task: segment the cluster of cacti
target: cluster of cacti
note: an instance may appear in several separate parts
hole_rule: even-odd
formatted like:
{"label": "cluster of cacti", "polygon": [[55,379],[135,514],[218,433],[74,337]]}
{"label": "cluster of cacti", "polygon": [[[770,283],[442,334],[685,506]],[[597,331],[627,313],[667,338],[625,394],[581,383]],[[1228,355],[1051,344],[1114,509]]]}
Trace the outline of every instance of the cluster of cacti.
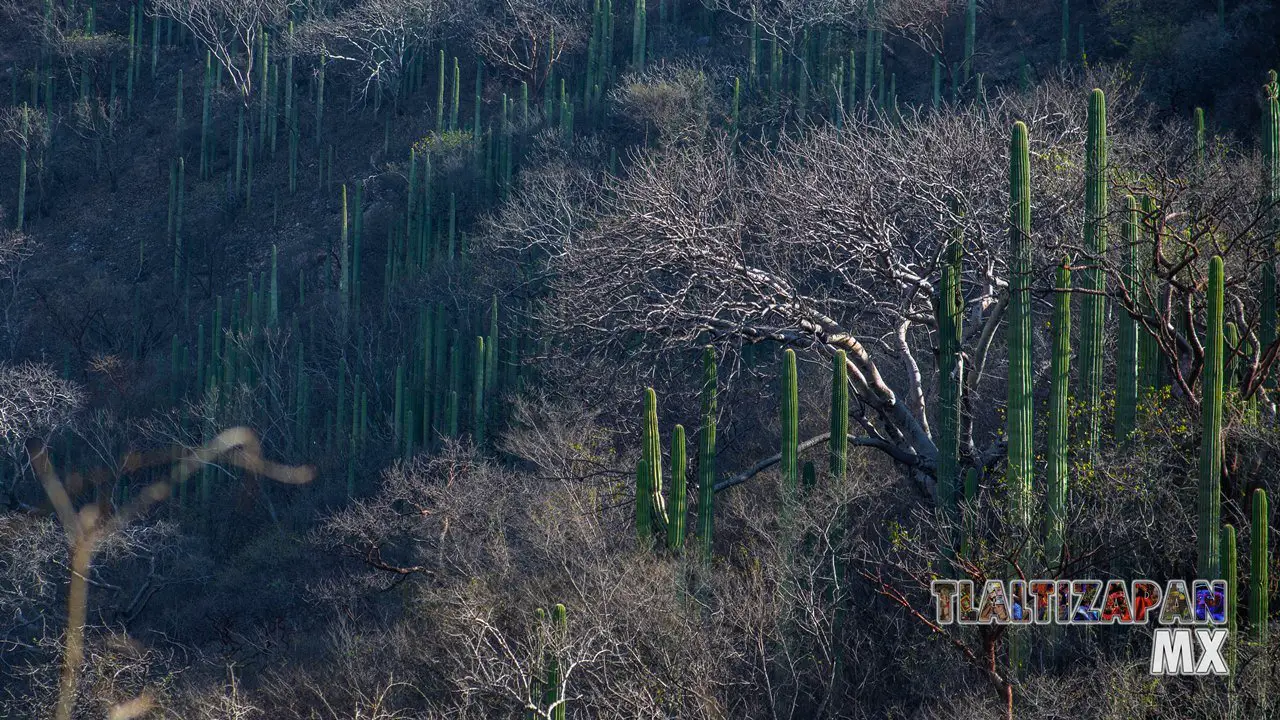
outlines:
{"label": "cluster of cacti", "polygon": [[[669,503],[663,489],[662,474],[663,462],[657,408],[656,392],[651,388],[647,388],[644,395],[644,410],[642,430],[642,456],[638,464],[636,494],[636,523],[638,540],[642,548],[652,547],[655,534],[671,537],[671,524],[680,525],[679,536],[683,540],[684,518],[672,519],[667,507],[685,509],[685,499],[672,497]],[[683,479],[684,471],[681,467],[678,471]],[[681,426],[680,438],[683,442],[683,430]],[[681,448],[681,460],[683,460],[683,448]]]}
{"label": "cluster of cacti", "polygon": [[[567,707],[566,678],[561,666],[559,657],[555,648],[548,647],[543,650],[540,673],[536,668],[529,684],[530,691],[526,706],[526,718],[548,718],[552,720],[564,720],[567,716]],[[567,611],[563,604],[555,604],[550,615],[550,637],[555,645],[566,643],[568,634]],[[544,608],[536,608],[535,613],[536,627],[540,630],[547,624],[548,616]]]}
{"label": "cluster of cacti", "polygon": [[[348,446],[348,490],[353,493],[357,450],[370,441],[370,425],[390,414],[391,443],[404,456],[468,429],[479,446],[495,432],[496,394],[516,365],[519,337],[499,341],[497,298],[481,320],[456,316],[439,303],[419,309],[418,324],[397,345],[374,353],[396,367],[363,379],[345,348],[335,370],[312,367],[315,329],[307,340],[293,315],[296,361],[290,402],[299,449],[322,442]],[[432,167],[433,145],[448,131],[465,132],[459,121],[462,58],[453,55],[451,79],[444,47],[412,48],[395,98],[423,87],[423,70],[436,60],[435,139],[408,151],[406,202],[388,227],[382,320],[390,324],[395,290],[462,257],[468,216],[511,182],[517,142],[512,127],[530,130],[529,84],[522,81],[519,124],[511,97],[494,89],[498,77],[477,64],[469,141],[483,189],[445,188]],[[226,117],[215,117],[211,100],[223,76],[206,51],[202,85],[198,180],[205,181],[226,161],[228,187],[251,208],[256,160],[260,187],[282,115],[289,135],[289,190],[297,192],[300,96],[287,40],[268,27],[257,34],[256,92]],[[818,27],[801,35],[798,47],[770,35],[768,92],[774,99],[788,95],[797,117],[828,116],[837,127],[859,98],[893,118],[897,101],[896,74],[885,68],[885,29],[873,1],[862,39]],[[1008,478],[1015,521],[1030,526],[1032,516],[1031,271],[1029,158],[1026,127],[1018,122],[1013,131],[1010,171],[1011,254],[1008,313]],[[212,324],[196,324],[193,359],[179,334],[170,338],[171,390],[175,401],[188,392],[209,392],[226,403],[237,383],[253,382],[264,328],[281,325],[277,250],[272,245],[270,280],[250,274],[246,288],[235,292],[226,315],[218,296]],[[1085,170],[1085,260],[1082,277],[1080,384],[1086,442],[1095,452],[1100,440],[1106,278],[1099,263],[1107,251],[1107,143],[1104,96],[1096,89],[1090,101]],[[975,500],[981,470],[965,466],[960,443],[963,389],[961,237],[944,251],[938,297],[938,500],[950,513]],[[1219,552],[1222,388],[1235,383],[1248,335],[1222,320],[1222,262],[1216,259],[1210,269],[1209,310],[1203,380],[1199,566],[1212,576],[1235,543]],[[327,56],[321,57],[310,82],[318,188],[340,183],[342,199],[337,261],[312,289],[336,289],[343,340],[365,348],[364,319],[378,314],[361,304],[363,265],[361,187],[345,176],[324,133]],[[602,118],[609,84],[617,78],[612,0],[595,0],[584,64],[564,61],[554,39],[535,63],[535,89],[545,70],[543,124],[573,138],[576,118]],[[669,549],[679,553],[685,541],[687,447],[683,425],[673,427],[669,492],[664,492],[656,394],[645,396],[644,453],[637,469],[636,525],[644,545],[661,532]],[[1055,563],[1064,541],[1064,508],[1068,484],[1066,408],[1069,396],[1071,269],[1064,262],[1055,293],[1048,431],[1046,558]],[[1158,385],[1159,348],[1128,314],[1119,317],[1115,429],[1120,440],[1135,432],[1139,397]],[[712,556],[716,469],[716,358],[708,347],[703,360],[704,380],[698,456],[697,535],[703,560]],[[168,232],[175,294],[190,285],[182,232],[185,184],[184,70],[156,81],[175,96]],[[780,472],[787,494],[816,481],[818,470],[800,457],[796,355],[786,349],[782,368]],[[828,468],[835,478],[847,473],[849,444],[848,359],[839,351],[833,358]],[[760,24],[753,19],[749,30],[747,83],[734,78],[729,128],[743,135],[754,93],[762,93]],[[1124,292],[1144,304],[1147,267],[1140,267],[1138,202],[1126,199]],[[977,2],[965,5],[962,58],[950,70],[952,98],[969,81],[983,82],[975,71]],[[1280,113],[1271,84],[1264,145],[1270,204],[1280,200]],[[643,72],[653,43],[645,0],[634,1],[630,67]],[[134,94],[146,30],[141,2],[130,9],[126,97]],[[1258,340],[1265,348],[1276,336],[1275,269],[1264,263]],[[31,74],[32,110],[52,113],[56,93],[52,68],[38,68]],[[932,57],[931,101],[941,106],[946,62],[941,54]],[[155,17],[151,31],[153,79],[163,36],[173,23]],[[25,221],[27,154],[20,154],[17,226]],[[1069,2],[1062,0],[1061,57],[1068,58]],[[1196,153],[1203,161],[1203,113],[1197,113]],[[1255,505],[1255,529],[1266,522],[1265,493]],[[1156,228],[1154,200],[1143,198],[1143,216]],[[88,93],[91,83],[70,77],[71,92]],[[658,26],[673,17],[666,2],[658,3]],[[500,97],[501,105],[486,118],[485,97]],[[974,547],[968,516],[961,548]],[[86,34],[95,32],[92,12],[85,19]],[[382,147],[391,148],[389,120]],[[184,376],[194,364],[195,385]],[[305,306],[300,275],[298,305]],[[383,103],[379,85],[374,111]],[[1253,561],[1265,573],[1265,557]]]}

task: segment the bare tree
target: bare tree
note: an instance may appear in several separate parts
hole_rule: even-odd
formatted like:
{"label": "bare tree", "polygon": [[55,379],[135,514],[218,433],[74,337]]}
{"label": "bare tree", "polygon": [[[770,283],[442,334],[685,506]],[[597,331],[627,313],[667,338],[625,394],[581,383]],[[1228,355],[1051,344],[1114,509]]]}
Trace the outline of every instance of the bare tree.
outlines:
{"label": "bare tree", "polygon": [[79,387],[65,380],[47,366],[33,363],[25,363],[18,365],[0,365],[0,441],[10,448],[33,437],[44,437],[67,424],[84,401],[83,394]]}
{"label": "bare tree", "polygon": [[[861,444],[888,452],[929,495],[937,455],[927,409],[937,383],[929,345],[940,256],[949,238],[963,235],[964,257],[966,400],[963,435],[965,461],[983,468],[1003,457],[999,419],[979,409],[1003,404],[996,342],[1007,288],[1008,132],[1015,118],[1031,127],[1037,314],[1048,311],[1051,271],[1066,253],[1119,270],[1124,257],[1117,251],[1093,260],[1081,246],[1085,87],[1076,81],[1056,81],[1028,95],[1002,94],[970,114],[912,112],[896,127],[853,117],[843,130],[825,129],[782,139],[774,152],[735,147],[725,139],[635,153],[624,178],[613,180],[551,160],[548,175],[531,179],[493,222],[490,243],[527,259],[535,248],[546,260],[544,322],[575,353],[637,360],[643,347],[658,352],[715,341],[727,352],[763,340],[812,350],[824,356],[846,351]],[[1117,193],[1160,190],[1150,182],[1130,184],[1126,178],[1177,178],[1189,150],[1168,132],[1155,127],[1135,102],[1136,92],[1114,76],[1088,79],[1107,89],[1114,132],[1111,155]],[[1258,257],[1256,191],[1231,198],[1229,185],[1203,204],[1201,218],[1213,217],[1214,233],[1194,235],[1238,259],[1237,305],[1252,308]],[[1174,290],[1184,304],[1196,301],[1202,278]],[[1172,193],[1157,200],[1165,209],[1185,202]],[[1038,350],[1037,373],[1047,372],[1047,353]],[[1041,332],[1034,342],[1046,349],[1049,336]],[[1123,294],[1115,279],[1110,292]]]}
{"label": "bare tree", "polygon": [[248,104],[253,89],[255,64],[261,51],[262,33],[285,22],[293,0],[159,0],[154,9],[158,14],[172,18],[185,27],[202,43],[225,70],[232,85],[238,90],[243,103]]}
{"label": "bare tree", "polygon": [[366,94],[376,86],[398,98],[401,80],[413,55],[441,37],[450,22],[456,21],[457,6],[447,0],[366,0],[333,18],[322,18],[298,28],[296,47],[318,54],[322,49],[327,59],[347,63],[359,77],[361,94]]}
{"label": "bare tree", "polygon": [[[24,103],[0,114],[0,134],[13,145],[28,163],[28,178],[33,168],[38,193],[37,200],[39,205],[43,205],[45,190],[44,180],[48,162],[48,149],[52,138],[53,126],[58,122],[58,117],[51,113],[44,113]],[[29,208],[24,210],[24,215],[32,212]]]}
{"label": "bare tree", "polygon": [[930,54],[941,52],[945,25],[948,20],[964,12],[966,0],[803,0],[714,0],[715,5],[747,22],[755,22],[765,37],[775,37],[788,46],[800,39],[805,32],[824,27],[856,32],[870,26],[898,33]]}
{"label": "bare tree", "polygon": [[580,48],[589,37],[591,20],[583,5],[569,0],[486,0],[475,9],[474,43],[479,54],[490,62],[506,68],[518,78],[528,82],[531,94],[540,92],[563,55]]}

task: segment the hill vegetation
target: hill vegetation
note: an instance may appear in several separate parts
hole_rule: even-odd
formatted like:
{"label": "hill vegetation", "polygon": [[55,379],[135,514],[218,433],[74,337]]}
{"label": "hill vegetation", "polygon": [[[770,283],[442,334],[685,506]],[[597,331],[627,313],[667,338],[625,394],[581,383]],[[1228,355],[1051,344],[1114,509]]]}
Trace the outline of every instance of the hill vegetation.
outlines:
{"label": "hill vegetation", "polygon": [[[342,0],[0,0],[0,405],[0,715],[17,718],[615,718],[1270,717],[1280,701],[1268,500],[1280,461],[1276,266],[1280,215],[1280,96],[1276,6],[1259,0],[633,0]],[[935,579],[1223,579],[1227,584],[1230,678],[1151,677],[1151,626],[942,626],[933,613]]]}

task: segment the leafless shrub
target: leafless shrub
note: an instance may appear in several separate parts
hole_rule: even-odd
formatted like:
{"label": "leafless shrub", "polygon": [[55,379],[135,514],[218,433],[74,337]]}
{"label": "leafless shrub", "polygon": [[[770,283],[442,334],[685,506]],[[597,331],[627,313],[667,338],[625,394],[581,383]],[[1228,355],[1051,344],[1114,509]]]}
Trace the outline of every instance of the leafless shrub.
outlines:
{"label": "leafless shrub", "polygon": [[154,12],[171,18],[188,29],[207,49],[228,74],[229,81],[238,90],[243,103],[248,104],[256,77],[254,70],[261,48],[261,33],[266,29],[283,25],[291,0],[158,0]]}
{"label": "leafless shrub", "polygon": [[459,9],[446,0],[366,0],[332,18],[321,18],[300,26],[289,44],[296,51],[313,55],[323,54],[326,59],[349,65],[357,80],[360,97],[365,97],[375,85],[394,97],[398,96],[401,82],[412,52],[429,45],[441,37]]}
{"label": "leafless shrub", "polygon": [[33,363],[24,363],[19,365],[0,364],[0,442],[11,448],[31,437],[43,437],[67,424],[84,401],[82,391],[75,385],[63,379],[46,366]]}
{"label": "leafless shrub", "polygon": [[584,46],[590,34],[590,15],[586,6],[567,0],[484,0],[474,6],[473,42],[479,54],[490,63],[500,66],[529,83],[530,93],[535,96],[541,92],[553,68],[566,54]]}
{"label": "leafless shrub", "polygon": [[712,117],[725,115],[712,84],[703,68],[686,65],[670,65],[663,63],[650,67],[641,78],[630,74],[612,91],[616,116],[620,121],[633,125],[646,136],[653,134],[663,143],[699,142],[708,134]]}

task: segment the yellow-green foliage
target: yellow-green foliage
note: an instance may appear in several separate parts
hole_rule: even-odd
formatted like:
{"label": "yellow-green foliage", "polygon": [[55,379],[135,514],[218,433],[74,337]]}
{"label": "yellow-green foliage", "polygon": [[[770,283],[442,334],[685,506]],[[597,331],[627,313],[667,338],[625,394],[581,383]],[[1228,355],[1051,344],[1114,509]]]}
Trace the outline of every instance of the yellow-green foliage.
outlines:
{"label": "yellow-green foliage", "polygon": [[438,133],[433,132],[416,141],[413,145],[414,151],[419,155],[447,155],[462,151],[471,151],[474,141],[472,131],[462,130],[453,130]]}
{"label": "yellow-green foliage", "polygon": [[643,132],[654,132],[665,140],[699,137],[708,128],[714,94],[704,73],[690,68],[666,68],[632,80],[620,88],[616,96],[620,116],[640,125]]}

